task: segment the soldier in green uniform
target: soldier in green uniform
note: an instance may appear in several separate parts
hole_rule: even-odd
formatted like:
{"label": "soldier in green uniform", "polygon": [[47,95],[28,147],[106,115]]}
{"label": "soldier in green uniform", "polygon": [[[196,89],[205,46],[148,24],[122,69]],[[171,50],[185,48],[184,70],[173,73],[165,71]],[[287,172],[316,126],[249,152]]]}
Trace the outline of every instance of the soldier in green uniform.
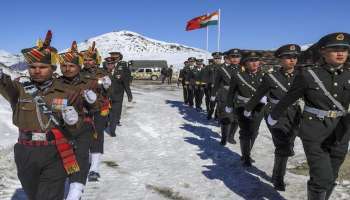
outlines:
{"label": "soldier in green uniform", "polygon": [[234,110],[238,119],[240,130],[240,143],[242,155],[242,165],[246,167],[250,167],[252,160],[250,156],[251,149],[252,149],[259,130],[260,124],[263,118],[264,114],[264,106],[266,102],[266,97],[263,97],[260,101],[259,106],[256,107],[253,114],[248,118],[244,116],[244,107],[246,104],[252,97],[261,83],[262,81],[263,74],[260,69],[260,59],[261,55],[255,51],[246,53],[243,57],[242,63],[244,64],[245,70],[240,71],[232,77],[227,98],[227,106],[224,110],[228,113],[232,113],[234,107]]}
{"label": "soldier in green uniform", "polygon": [[[275,53],[276,58],[280,59],[281,66],[273,69],[263,77],[263,81],[255,94],[245,106],[245,111],[244,113],[246,117],[250,117],[251,113],[260,102],[260,99],[267,95],[268,97],[269,109],[275,106],[287,93],[295,77],[295,72],[294,68],[297,63],[297,58],[300,53],[300,46],[293,44],[288,44],[279,48]],[[290,106],[283,115],[279,119],[278,125],[273,127],[269,126],[268,127],[272,135],[273,142],[275,146],[275,156],[272,177],[272,182],[276,190],[285,191],[284,175],[285,175],[288,157],[293,156],[294,141],[297,134],[301,110],[299,104],[295,104]]]}
{"label": "soldier in green uniform", "polygon": [[97,97],[96,93],[98,85],[96,79],[91,77],[85,77],[80,74],[80,72],[83,62],[83,56],[79,53],[76,42],[74,41],[71,48],[68,52],[60,54],[59,60],[62,76],[57,79],[65,84],[78,94],[82,96],[83,101],[79,103],[79,106],[77,111],[80,117],[83,118],[83,126],[78,128],[74,137],[75,143],[75,147],[74,151],[76,155],[78,163],[80,167],[80,171],[69,176],[70,188],[66,200],[78,200],[81,198],[86,182],[89,169],[89,152],[94,132],[93,115],[94,112],[98,111],[98,103],[96,103]]}
{"label": "soldier in green uniform", "polygon": [[56,69],[57,54],[57,50],[50,46],[52,35],[50,30],[46,36],[44,43],[38,42],[37,46],[31,48],[23,49],[22,52],[28,65],[29,77],[23,76],[12,81],[9,76],[0,72],[0,94],[10,103],[13,110],[13,124],[18,127],[19,133],[18,143],[14,147],[15,162],[17,167],[17,171],[18,177],[28,198],[32,200],[42,200],[63,199],[64,193],[64,185],[67,175],[75,173],[79,171],[79,166],[76,160],[70,140],[74,130],[81,125],[82,121],[77,113],[76,104],[72,103],[79,98],[63,84],[51,77]]}
{"label": "soldier in green uniform", "polygon": [[[235,64],[233,66],[229,57],[232,56],[238,56],[240,59],[240,51],[237,49],[232,49],[224,53],[224,59],[225,63],[217,67],[215,74],[215,80],[214,87],[211,99],[213,102],[216,98],[217,104],[217,110],[219,121],[221,128],[221,144],[225,146],[230,135],[234,130],[232,125],[231,127],[233,121],[233,117],[232,113],[226,113],[225,111],[227,95],[228,95],[229,86],[231,79],[240,67]],[[230,140],[230,142],[235,143],[235,142]]]}
{"label": "soldier in green uniform", "polygon": [[98,51],[95,47],[95,41],[92,45],[88,50],[83,53],[84,60],[83,65],[84,67],[81,71],[81,75],[89,79],[94,78],[97,82],[99,86],[97,88],[97,103],[101,105],[98,111],[93,113],[93,117],[95,133],[93,135],[93,139],[92,144],[90,149],[91,159],[91,164],[90,171],[88,177],[88,181],[97,181],[100,176],[99,171],[99,165],[101,156],[103,153],[104,145],[104,131],[107,126],[110,107],[109,90],[112,83],[108,73],[104,70],[98,67],[100,64],[101,58],[99,55]]}
{"label": "soldier in green uniform", "polygon": [[188,104],[191,108],[192,107],[194,106],[194,91],[195,87],[194,70],[196,58],[192,57],[191,57],[189,58],[188,59],[188,67],[187,67],[183,69],[185,86],[187,88],[187,92]]}
{"label": "soldier in green uniform", "polygon": [[288,92],[273,109],[268,118],[269,125],[273,127],[278,125],[277,120],[284,116],[287,109],[300,98],[304,99],[305,105],[302,117],[298,136],[301,138],[309,167],[310,178],[307,184],[308,188],[308,200],[322,200],[329,199],[335,185],[340,166],[343,162],[348,151],[348,147],[350,134],[349,130],[350,118],[349,114],[350,94],[350,67],[347,61],[349,55],[350,41],[350,35],[347,33],[333,33],[323,37],[319,40],[318,45],[322,57],[320,61],[313,66],[302,68],[295,78],[290,90]]}

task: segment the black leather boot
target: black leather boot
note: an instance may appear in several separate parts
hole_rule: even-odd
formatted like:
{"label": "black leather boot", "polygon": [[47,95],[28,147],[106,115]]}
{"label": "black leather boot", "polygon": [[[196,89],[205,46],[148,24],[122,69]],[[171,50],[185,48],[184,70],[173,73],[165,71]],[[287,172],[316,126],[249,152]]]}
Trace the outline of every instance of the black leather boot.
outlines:
{"label": "black leather boot", "polygon": [[227,144],[227,140],[229,129],[230,131],[229,125],[225,124],[222,124],[221,127],[221,145],[225,146]]}
{"label": "black leather boot", "polygon": [[308,200],[326,200],[326,191],[320,192],[313,191],[309,189],[308,190]]}
{"label": "black leather boot", "polygon": [[273,171],[272,178],[272,182],[274,186],[275,189],[279,191],[285,191],[285,187],[284,178],[286,172],[286,168],[288,159],[288,157],[284,156],[275,156]]}
{"label": "black leather boot", "polygon": [[242,157],[241,156],[242,166],[245,167],[250,167],[252,166],[251,162],[250,153],[251,148],[250,145],[250,141],[248,140],[240,140],[240,144]]}

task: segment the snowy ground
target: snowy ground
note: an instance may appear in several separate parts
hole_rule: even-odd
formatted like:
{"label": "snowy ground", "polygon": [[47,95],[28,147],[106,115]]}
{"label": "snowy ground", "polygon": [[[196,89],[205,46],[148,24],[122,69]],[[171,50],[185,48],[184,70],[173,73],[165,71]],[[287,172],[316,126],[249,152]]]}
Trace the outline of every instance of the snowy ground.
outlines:
{"label": "snowy ground", "polygon": [[[101,170],[102,177],[100,183],[88,183],[83,199],[110,200],[136,200],[140,199],[151,200],[165,199],[190,200],[275,199],[306,199],[306,185],[307,177],[288,173],[286,177],[288,191],[280,193],[274,190],[269,181],[273,164],[273,147],[270,135],[264,123],[252,154],[256,162],[253,168],[246,170],[239,165],[240,154],[239,145],[229,145],[224,147],[219,144],[219,127],[213,122],[208,122],[205,117],[205,113],[200,113],[183,105],[181,101],[181,90],[172,86],[143,85],[135,85],[133,89],[135,102],[126,105],[123,114],[122,126],[117,128],[117,139],[106,136],[105,153]],[[3,130],[1,139],[2,149],[0,153],[0,199],[5,200],[9,199],[18,200],[24,199],[20,184],[17,180],[12,151],[8,146],[14,143],[16,139],[15,128],[8,125],[11,117],[9,106],[0,98],[1,112],[0,128]],[[339,186],[332,197],[336,199],[350,199],[349,186]],[[289,167],[293,166],[305,158],[299,140],[296,144],[296,156],[291,159]]]}

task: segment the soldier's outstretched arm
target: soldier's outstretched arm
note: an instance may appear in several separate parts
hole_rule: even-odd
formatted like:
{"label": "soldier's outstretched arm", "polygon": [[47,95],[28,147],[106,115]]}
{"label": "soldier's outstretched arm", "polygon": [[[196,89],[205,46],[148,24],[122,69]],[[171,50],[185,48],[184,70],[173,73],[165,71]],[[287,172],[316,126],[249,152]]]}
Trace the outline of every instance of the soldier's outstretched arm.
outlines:
{"label": "soldier's outstretched arm", "polygon": [[5,74],[1,72],[0,79],[0,94],[11,104],[13,104],[17,103],[19,94],[19,89],[18,84],[16,81],[12,81],[10,76]]}
{"label": "soldier's outstretched arm", "polygon": [[234,75],[231,79],[230,84],[230,85],[227,97],[226,103],[227,107],[233,108],[234,106],[234,100],[235,94],[237,90],[238,84],[237,85],[237,80]]}
{"label": "soldier's outstretched arm", "polygon": [[263,78],[263,80],[260,85],[257,89],[253,97],[246,103],[245,108],[246,111],[250,111],[254,110],[255,107],[259,104],[261,99],[267,94],[270,89],[271,85],[269,80],[268,75],[265,74]]}
{"label": "soldier's outstretched arm", "polygon": [[214,85],[211,96],[216,96],[217,92],[218,88],[219,90],[221,79],[221,74],[220,76],[219,71],[216,77],[215,75],[215,78]]}
{"label": "soldier's outstretched arm", "polygon": [[271,118],[274,120],[278,120],[282,114],[286,111],[288,107],[298,100],[299,98],[303,97],[305,91],[307,87],[307,83],[304,76],[302,72],[295,77],[295,78],[292,85],[290,90],[287,93],[279,102],[273,109],[270,114]]}

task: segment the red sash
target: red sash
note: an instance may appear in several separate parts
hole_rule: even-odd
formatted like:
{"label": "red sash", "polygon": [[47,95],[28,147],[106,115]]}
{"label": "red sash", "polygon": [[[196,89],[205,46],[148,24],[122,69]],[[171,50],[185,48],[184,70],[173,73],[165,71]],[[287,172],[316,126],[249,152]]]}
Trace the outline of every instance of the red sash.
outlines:
{"label": "red sash", "polygon": [[69,144],[67,140],[64,136],[61,131],[55,128],[54,128],[51,130],[55,137],[56,145],[58,151],[60,156],[63,163],[63,165],[67,174],[72,174],[76,172],[80,171],[80,169],[71,145]]}

